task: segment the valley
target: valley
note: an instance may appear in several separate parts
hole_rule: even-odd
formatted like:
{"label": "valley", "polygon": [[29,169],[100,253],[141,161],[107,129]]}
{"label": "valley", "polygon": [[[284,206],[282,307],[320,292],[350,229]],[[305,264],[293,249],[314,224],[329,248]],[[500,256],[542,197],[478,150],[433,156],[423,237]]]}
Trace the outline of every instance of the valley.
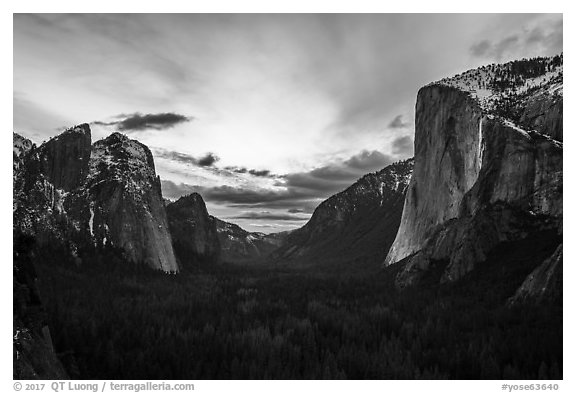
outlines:
{"label": "valley", "polygon": [[363,176],[318,204],[309,220],[301,228],[270,234],[249,231],[210,214],[202,194],[193,192],[166,199],[151,149],[119,131],[93,143],[89,124],[75,125],[38,146],[20,135],[13,133],[14,347],[14,378],[135,379],[562,379],[563,367],[563,87],[563,54],[490,65],[423,86],[416,95],[414,158],[397,161]]}

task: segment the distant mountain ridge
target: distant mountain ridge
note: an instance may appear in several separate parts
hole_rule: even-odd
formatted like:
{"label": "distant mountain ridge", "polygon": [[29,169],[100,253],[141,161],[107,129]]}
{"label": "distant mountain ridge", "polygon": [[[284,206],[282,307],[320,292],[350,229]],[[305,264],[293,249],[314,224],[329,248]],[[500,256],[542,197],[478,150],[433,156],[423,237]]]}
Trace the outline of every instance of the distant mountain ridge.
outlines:
{"label": "distant mountain ridge", "polygon": [[271,258],[278,263],[290,262],[305,266],[323,265],[356,266],[377,266],[386,253],[395,236],[400,220],[405,192],[412,173],[413,158],[392,164],[377,172],[366,175],[345,190],[327,199],[316,208],[310,220],[302,227],[291,232],[286,238],[283,245],[272,254]]}
{"label": "distant mountain ridge", "polygon": [[282,245],[286,237],[289,236],[290,231],[276,233],[266,234],[258,232],[248,232],[236,224],[230,223],[222,220],[215,217],[211,217],[216,226],[219,240],[221,246],[222,260],[226,262],[234,263],[261,262],[279,247]]}

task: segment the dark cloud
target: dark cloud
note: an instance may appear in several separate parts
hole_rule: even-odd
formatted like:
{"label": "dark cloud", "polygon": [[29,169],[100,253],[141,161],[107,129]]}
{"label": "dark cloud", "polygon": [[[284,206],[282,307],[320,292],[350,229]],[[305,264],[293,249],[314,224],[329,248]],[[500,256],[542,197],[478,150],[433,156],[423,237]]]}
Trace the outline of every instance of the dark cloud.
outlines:
{"label": "dark cloud", "polygon": [[403,115],[398,115],[388,124],[388,128],[398,129],[399,128],[405,128],[409,126],[409,123],[404,121],[403,119]]}
{"label": "dark cloud", "polygon": [[263,170],[247,169],[246,167],[228,166],[223,168],[225,169],[223,170],[227,170],[234,173],[245,174],[249,174],[253,176],[260,177],[268,177],[273,178],[278,176],[274,174],[272,174],[270,170]]}
{"label": "dark cloud", "polygon": [[236,208],[250,209],[251,208],[287,210],[291,213],[313,213],[315,209],[326,197],[325,193],[319,193],[323,196],[318,197],[316,193],[301,189],[283,190],[278,191],[262,190],[252,190],[226,186],[214,187],[209,187],[195,186],[183,183],[177,184],[171,181],[166,180],[162,180],[162,192],[164,197],[171,199],[176,199],[182,196],[195,192],[199,193],[203,197],[205,201]]}
{"label": "dark cloud", "polygon": [[199,166],[206,167],[214,165],[219,159],[220,158],[212,153],[208,153],[203,157],[199,158],[197,163]]}
{"label": "dark cloud", "polygon": [[256,190],[233,187],[226,185],[214,187],[196,186],[183,183],[177,184],[167,180],[162,180],[163,195],[168,198],[176,198],[180,196],[194,192],[201,194],[206,201],[234,205],[256,205],[260,203],[267,202],[287,200],[293,199],[299,196],[288,191]]}
{"label": "dark cloud", "polygon": [[346,160],[314,169],[307,172],[301,172],[288,174],[283,177],[283,183],[278,183],[286,186],[290,189],[294,189],[312,193],[319,197],[324,197],[332,195],[345,189],[367,173],[376,171],[382,169],[393,162],[393,158],[377,151],[363,151]]}
{"label": "dark cloud", "polygon": [[191,121],[194,118],[174,113],[169,113],[147,114],[134,113],[129,115],[124,114],[116,116],[115,117],[123,120],[121,120],[110,122],[94,121],[93,124],[108,126],[116,126],[121,131],[129,132],[142,131],[151,129],[156,130],[162,130],[171,128],[178,124]]}
{"label": "dark cloud", "polygon": [[251,175],[259,177],[266,177],[270,176],[270,171],[268,170],[253,170],[253,169],[248,171]]}
{"label": "dark cloud", "polygon": [[269,170],[263,170],[247,169],[246,167],[228,166],[221,168],[214,165],[221,159],[217,155],[211,152],[206,153],[204,156],[197,157],[184,153],[158,148],[152,148],[155,157],[188,165],[192,165],[209,169],[213,172],[223,176],[230,176],[233,174],[248,174],[257,177],[262,177],[275,178],[279,176],[274,174]]}
{"label": "dark cloud", "polygon": [[413,155],[413,149],[414,145],[413,140],[411,136],[404,136],[395,139],[392,143],[393,153],[405,157],[409,157]]}
{"label": "dark cloud", "polygon": [[[284,209],[294,209],[289,213],[302,212],[311,213],[321,201],[349,187],[365,174],[382,169],[393,162],[392,158],[377,151],[363,151],[347,159],[305,172],[291,173],[278,178],[275,184],[278,188],[274,190],[266,189],[250,189],[234,187],[226,185],[213,187],[194,186],[182,183],[178,184],[166,180],[162,180],[163,196],[173,199],[196,191],[208,202],[234,207]],[[230,171],[234,170],[240,173],[250,173],[256,176],[265,175],[265,171],[251,171],[244,168],[226,167],[225,170]]]}
{"label": "dark cloud", "polygon": [[175,151],[171,151],[163,149],[155,148],[153,150],[155,157],[161,158],[181,163],[186,164],[203,167],[210,167],[214,165],[220,158],[214,154],[210,152],[203,156],[199,157],[195,157],[191,155]]}
{"label": "dark cloud", "polygon": [[224,219],[261,220],[266,220],[289,221],[307,221],[310,217],[301,217],[290,214],[273,213],[266,211],[262,212],[244,212],[238,215],[234,216],[224,217]]}

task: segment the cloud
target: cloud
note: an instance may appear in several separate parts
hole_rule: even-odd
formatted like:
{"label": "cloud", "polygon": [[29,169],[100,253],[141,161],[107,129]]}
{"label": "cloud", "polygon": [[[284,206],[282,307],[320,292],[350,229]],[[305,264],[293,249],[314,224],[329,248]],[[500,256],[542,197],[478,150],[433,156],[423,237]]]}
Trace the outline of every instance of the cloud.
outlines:
{"label": "cloud", "polygon": [[167,180],[162,180],[163,195],[168,198],[176,198],[180,196],[195,192],[199,193],[207,201],[218,203],[223,203],[231,205],[255,205],[264,202],[278,201],[291,199],[296,196],[288,191],[277,191],[260,189],[256,190],[234,187],[226,185],[213,187],[190,185],[183,183],[177,184]]}
{"label": "cloud", "polygon": [[248,169],[245,167],[232,166],[228,166],[223,169],[234,173],[245,174],[249,174],[256,177],[266,177],[273,178],[278,176],[274,174],[272,174],[270,170],[262,170]]}
{"label": "cloud", "polygon": [[409,123],[404,121],[403,119],[403,115],[398,115],[388,124],[388,128],[396,129],[401,128],[405,128],[409,126]]}
{"label": "cloud", "polygon": [[[319,203],[331,196],[346,189],[367,173],[383,169],[394,161],[391,157],[377,151],[363,151],[346,159],[307,171],[291,173],[282,176],[278,176],[273,189],[263,188],[244,188],[225,185],[213,187],[198,186],[182,183],[178,184],[167,180],[162,181],[163,196],[173,199],[194,192],[199,193],[206,201],[231,207],[283,209],[289,209],[288,213],[312,212]],[[226,167],[223,170],[235,170],[241,173],[252,173],[244,168]],[[253,171],[253,176],[264,175],[266,171]],[[176,156],[179,160],[181,156]]]}
{"label": "cloud", "polygon": [[413,150],[414,144],[413,140],[411,136],[402,136],[404,137],[399,137],[395,139],[392,143],[393,153],[402,156],[408,157],[413,155]]}
{"label": "cloud", "polygon": [[204,167],[213,166],[219,159],[220,158],[212,153],[207,153],[205,156],[198,159],[197,164],[202,167]]}
{"label": "cloud", "polygon": [[350,168],[357,169],[363,171],[372,171],[382,169],[387,166],[391,164],[394,160],[389,156],[382,153],[378,151],[370,151],[364,150],[345,161],[344,160],[344,165]]}
{"label": "cloud", "polygon": [[175,113],[168,113],[146,114],[135,113],[131,114],[123,114],[114,117],[124,119],[110,122],[94,121],[93,124],[108,126],[116,126],[120,131],[131,132],[143,131],[151,129],[156,130],[163,130],[171,128],[182,123],[191,121],[194,118]]}
{"label": "cloud", "polygon": [[481,41],[476,43],[471,46],[470,49],[471,54],[476,57],[483,57],[488,53],[492,46],[491,42],[487,40],[483,40]]}
{"label": "cloud", "polygon": [[214,153],[209,152],[204,155],[199,157],[176,151],[153,147],[152,150],[154,154],[155,158],[165,159],[166,160],[187,165],[192,165],[205,168],[218,175],[229,177],[234,174],[247,174],[255,177],[272,178],[276,178],[280,176],[274,174],[269,170],[263,170],[249,169],[245,167],[231,166],[226,166],[222,168],[215,165],[221,158]]}
{"label": "cloud", "polygon": [[529,28],[525,28],[520,32],[509,35],[502,39],[493,40],[485,39],[476,42],[470,46],[469,50],[471,55],[478,58],[486,58],[500,61],[505,58],[527,57],[524,55],[529,52],[532,56],[541,55],[551,55],[560,53],[563,49],[563,20],[561,19]]}
{"label": "cloud", "polygon": [[365,150],[345,160],[316,168],[306,172],[300,172],[288,174],[283,177],[283,182],[277,183],[284,185],[290,189],[298,190],[302,192],[314,194],[318,197],[326,197],[342,191],[351,185],[361,177],[368,173],[383,169],[394,161],[391,157],[380,152]]}
{"label": "cloud", "polygon": [[261,212],[244,212],[238,215],[234,216],[224,217],[224,219],[229,219],[266,220],[291,221],[306,221],[311,217],[302,217],[291,214],[272,213],[267,211]]}
{"label": "cloud", "polygon": [[280,189],[276,190],[258,189],[250,189],[228,186],[226,185],[222,186],[210,187],[190,185],[185,183],[177,183],[167,180],[162,180],[162,192],[164,197],[171,199],[176,199],[181,196],[196,192],[200,194],[206,202],[210,202],[218,204],[241,208],[260,208],[281,209],[298,208],[311,213],[314,209],[325,197],[317,197],[318,192],[300,189]]}
{"label": "cloud", "polygon": [[247,172],[254,176],[261,177],[266,177],[270,176],[270,171],[268,170],[254,170],[252,169]]}
{"label": "cloud", "polygon": [[195,157],[191,155],[175,151],[173,151],[157,148],[153,148],[154,156],[158,158],[161,158],[185,164],[197,166],[202,167],[212,167],[220,158],[214,154],[210,152],[200,157]]}

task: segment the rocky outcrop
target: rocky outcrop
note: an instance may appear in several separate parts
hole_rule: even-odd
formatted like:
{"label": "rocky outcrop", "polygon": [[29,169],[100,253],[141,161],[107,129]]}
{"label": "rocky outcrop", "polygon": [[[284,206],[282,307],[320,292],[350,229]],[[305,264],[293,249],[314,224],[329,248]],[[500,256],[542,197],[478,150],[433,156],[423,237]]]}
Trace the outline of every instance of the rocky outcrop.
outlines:
{"label": "rocky outcrop", "polygon": [[115,133],[103,140],[96,142],[90,149],[90,128],[86,125],[73,127],[28,153],[18,186],[21,191],[18,197],[18,205],[14,210],[15,228],[36,236],[40,242],[58,241],[67,244],[73,254],[81,258],[81,253],[95,253],[99,248],[112,247],[119,249],[129,261],[143,264],[168,272],[179,271],[173,251],[159,180],[156,176],[152,154],[146,146],[119,133]]}
{"label": "rocky outcrop", "polygon": [[511,305],[527,301],[536,302],[562,300],[563,245],[559,245],[553,255],[540,264],[527,278],[509,301]]}
{"label": "rocky outcrop", "polygon": [[[562,124],[554,110],[529,119],[525,114],[533,111],[535,102],[561,108],[561,71],[547,59],[542,59],[543,68],[551,74],[548,78],[538,75],[544,81],[536,86],[530,78],[521,87],[515,86],[515,99],[509,113],[503,110],[502,100],[509,98],[505,90],[487,90],[496,85],[495,79],[475,80],[465,76],[505,75],[515,81],[522,79],[497,70],[479,72],[475,70],[449,80],[443,80],[420,89],[416,106],[415,158],[414,171],[407,194],[398,234],[385,260],[386,265],[408,258],[405,267],[398,277],[398,285],[403,286],[413,284],[434,260],[443,259],[449,261],[442,277],[443,281],[457,280],[485,259],[487,252],[499,243],[525,237],[527,233],[561,227],[562,218],[562,142],[552,137],[562,135]],[[537,130],[523,130],[510,119],[518,119],[518,108],[524,108],[523,120],[531,122]],[[512,66],[503,65],[503,70],[516,69]]]}
{"label": "rocky outcrop", "polygon": [[28,139],[16,133],[13,133],[13,211],[16,212],[20,201],[24,199],[24,162],[26,155],[33,149],[33,143]]}
{"label": "rocky outcrop", "polygon": [[[32,145],[25,153],[13,158],[19,162],[14,167],[14,199],[13,203],[14,227],[22,232],[37,236],[39,241],[50,242],[53,238],[64,240],[66,229],[60,218],[63,213],[63,201],[72,189],[81,187],[86,177],[90,151],[90,128],[86,125],[71,127],[59,136],[51,139],[38,147]],[[14,138],[14,152],[21,144],[21,138]],[[66,189],[58,188],[53,182]]]}
{"label": "rocky outcrop", "polygon": [[210,217],[216,226],[220,245],[221,254],[220,258],[222,262],[241,264],[258,262],[262,262],[265,258],[282,245],[284,239],[290,232],[284,232],[268,234],[257,232],[249,232],[235,224],[221,220],[215,217]]}
{"label": "rocky outcrop", "polygon": [[547,91],[541,91],[526,98],[525,107],[522,109],[518,124],[525,129],[534,129],[559,141],[563,141],[563,96],[557,91],[553,92],[557,94],[551,94]]}
{"label": "rocky outcrop", "polygon": [[181,264],[183,265],[200,262],[212,262],[218,259],[220,252],[220,245],[216,225],[209,215],[202,197],[198,193],[194,193],[182,197],[176,201],[167,205],[166,208],[169,226],[175,251]]}
{"label": "rocky outcrop", "polygon": [[88,124],[82,124],[71,128],[59,135],[42,144],[39,150],[41,170],[45,177],[56,189],[60,189],[66,192],[74,189],[81,185],[88,174],[89,165],[89,161],[91,153],[91,132]]}
{"label": "rocky outcrop", "polygon": [[377,266],[388,250],[395,236],[400,220],[405,192],[412,174],[413,160],[411,159],[393,164],[378,172],[366,175],[347,189],[329,198],[318,206],[307,224],[289,234],[281,247],[273,255],[273,259],[279,262],[290,261],[294,264],[312,265],[322,262],[334,267],[338,265],[352,266],[365,265]]}
{"label": "rocky outcrop", "polygon": [[23,158],[25,154],[26,154],[32,149],[33,145],[32,141],[16,133],[13,133],[13,158],[14,170],[17,170],[19,168],[19,164]]}

